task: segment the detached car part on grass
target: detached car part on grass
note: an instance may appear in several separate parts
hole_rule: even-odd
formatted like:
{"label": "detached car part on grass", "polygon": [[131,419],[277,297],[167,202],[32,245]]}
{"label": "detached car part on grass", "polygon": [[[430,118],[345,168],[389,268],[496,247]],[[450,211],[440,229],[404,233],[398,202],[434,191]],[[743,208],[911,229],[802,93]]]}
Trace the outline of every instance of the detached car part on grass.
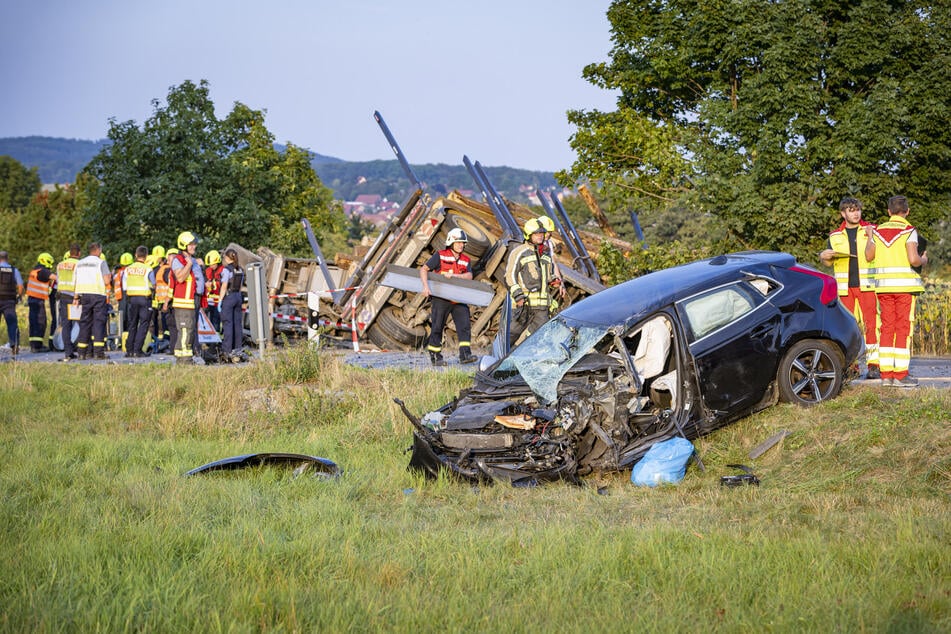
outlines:
{"label": "detached car part on grass", "polygon": [[806,407],[835,397],[855,372],[857,359],[864,353],[864,340],[855,320],[839,303],[833,278],[801,264],[786,253],[748,252],[717,257],[653,273],[602,291],[567,308],[504,357],[476,373],[474,384],[450,403],[419,418],[402,408],[415,427],[411,468],[435,477],[442,469],[471,482],[577,480],[589,473],[629,469],[654,443],[682,434],[691,440],[782,400]]}
{"label": "detached car part on grass", "polygon": [[292,453],[254,453],[229,457],[200,466],[187,472],[184,476],[189,476],[220,471],[229,471],[266,466],[280,466],[293,468],[295,477],[312,471],[314,476],[326,479],[335,479],[343,472],[337,464],[327,459],[308,455]]}

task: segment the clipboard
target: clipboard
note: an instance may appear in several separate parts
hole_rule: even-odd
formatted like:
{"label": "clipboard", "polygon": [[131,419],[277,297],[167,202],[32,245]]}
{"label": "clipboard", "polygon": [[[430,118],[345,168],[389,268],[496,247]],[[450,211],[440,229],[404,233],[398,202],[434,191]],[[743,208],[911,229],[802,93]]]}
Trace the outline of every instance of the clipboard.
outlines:
{"label": "clipboard", "polygon": [[71,321],[76,321],[80,320],[82,312],[82,306],[77,304],[69,304],[67,307],[67,319]]}

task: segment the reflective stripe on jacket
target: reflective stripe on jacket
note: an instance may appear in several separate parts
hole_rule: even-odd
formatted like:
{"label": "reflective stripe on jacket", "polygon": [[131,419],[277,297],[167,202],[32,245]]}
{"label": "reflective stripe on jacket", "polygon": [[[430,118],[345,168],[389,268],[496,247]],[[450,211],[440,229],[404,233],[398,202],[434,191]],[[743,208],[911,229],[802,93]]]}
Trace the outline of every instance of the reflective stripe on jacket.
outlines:
{"label": "reflective stripe on jacket", "polygon": [[552,278],[553,262],[547,249],[542,249],[541,254],[534,244],[527,243],[516,248],[509,256],[505,277],[510,293],[515,300],[521,292],[530,307],[550,309],[554,308],[554,300],[549,293],[549,284]]}
{"label": "reflective stripe on jacket", "polygon": [[124,273],[122,281],[118,286],[121,288],[124,284],[126,294],[130,296],[147,297],[151,295],[152,291],[152,284],[150,283],[149,276],[152,270],[143,262],[136,262],[124,268]]}
{"label": "reflective stripe on jacket", "polygon": [[172,294],[172,307],[183,309],[195,309],[196,282],[194,274],[190,266],[182,256],[179,254],[174,257],[180,264],[188,268],[188,273],[184,281],[178,281],[174,275],[174,270],[170,271],[169,280],[169,284]]}
{"label": "reflective stripe on jacket", "polygon": [[60,262],[57,266],[56,272],[57,276],[58,292],[66,294],[73,295],[75,287],[75,278],[74,280],[75,269],[78,259],[70,257]]}
{"label": "reflective stripe on jacket", "polygon": [[98,295],[106,296],[107,293],[104,279],[101,270],[103,262],[98,256],[87,256],[77,262],[75,270],[75,294]]}
{"label": "reflective stripe on jacket", "polygon": [[166,277],[166,272],[170,272],[170,267],[165,261],[157,267],[155,278],[156,282],[155,289],[155,294],[153,300],[153,307],[158,308],[169,298],[169,283]]}
{"label": "reflective stripe on jacket", "polygon": [[49,273],[49,269],[39,266],[30,271],[27,283],[26,292],[28,297],[45,301],[48,299],[52,284],[51,280],[45,282],[39,280],[39,274],[44,271]]}
{"label": "reflective stripe on jacket", "polygon": [[[865,246],[867,241],[864,226],[875,226],[862,220],[856,231],[856,254],[858,266],[859,288],[863,291],[875,291],[874,263],[869,263],[865,257]],[[837,282],[838,296],[848,295],[849,285],[849,268],[852,257],[837,257],[833,261],[834,274]],[[844,221],[841,226],[829,235],[829,241],[833,250],[841,254],[850,254],[849,242]]]}
{"label": "reflective stripe on jacket", "polygon": [[908,260],[907,241],[915,228],[901,216],[891,216],[887,222],[878,225],[873,235],[876,243],[875,271],[876,289],[877,294],[894,293],[921,293],[924,289],[920,276],[912,269]]}

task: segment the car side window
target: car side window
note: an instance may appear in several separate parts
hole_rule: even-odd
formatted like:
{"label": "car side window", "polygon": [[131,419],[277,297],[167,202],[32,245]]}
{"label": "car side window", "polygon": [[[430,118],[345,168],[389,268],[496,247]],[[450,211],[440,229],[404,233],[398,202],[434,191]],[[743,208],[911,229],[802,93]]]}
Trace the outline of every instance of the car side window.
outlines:
{"label": "car side window", "polygon": [[695,340],[699,339],[749,313],[762,301],[762,296],[757,300],[752,296],[750,291],[739,284],[734,284],[723,287],[695,296],[683,301],[681,305]]}

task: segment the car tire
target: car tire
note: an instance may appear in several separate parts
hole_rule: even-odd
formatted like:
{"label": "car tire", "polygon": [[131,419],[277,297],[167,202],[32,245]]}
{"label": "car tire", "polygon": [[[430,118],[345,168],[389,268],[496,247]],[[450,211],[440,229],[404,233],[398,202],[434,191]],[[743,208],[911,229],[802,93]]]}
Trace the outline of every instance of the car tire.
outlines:
{"label": "car tire", "polygon": [[401,344],[402,349],[409,350],[421,348],[429,335],[424,325],[411,326],[405,323],[398,315],[399,308],[390,305],[384,307],[378,314],[374,323],[370,330],[381,330],[385,333],[384,342]]}
{"label": "car tire", "polygon": [[796,343],[785,354],[780,364],[777,379],[781,401],[797,404],[801,406],[811,406],[837,396],[842,388],[844,375],[842,355],[834,344],[821,340],[804,340]]}

